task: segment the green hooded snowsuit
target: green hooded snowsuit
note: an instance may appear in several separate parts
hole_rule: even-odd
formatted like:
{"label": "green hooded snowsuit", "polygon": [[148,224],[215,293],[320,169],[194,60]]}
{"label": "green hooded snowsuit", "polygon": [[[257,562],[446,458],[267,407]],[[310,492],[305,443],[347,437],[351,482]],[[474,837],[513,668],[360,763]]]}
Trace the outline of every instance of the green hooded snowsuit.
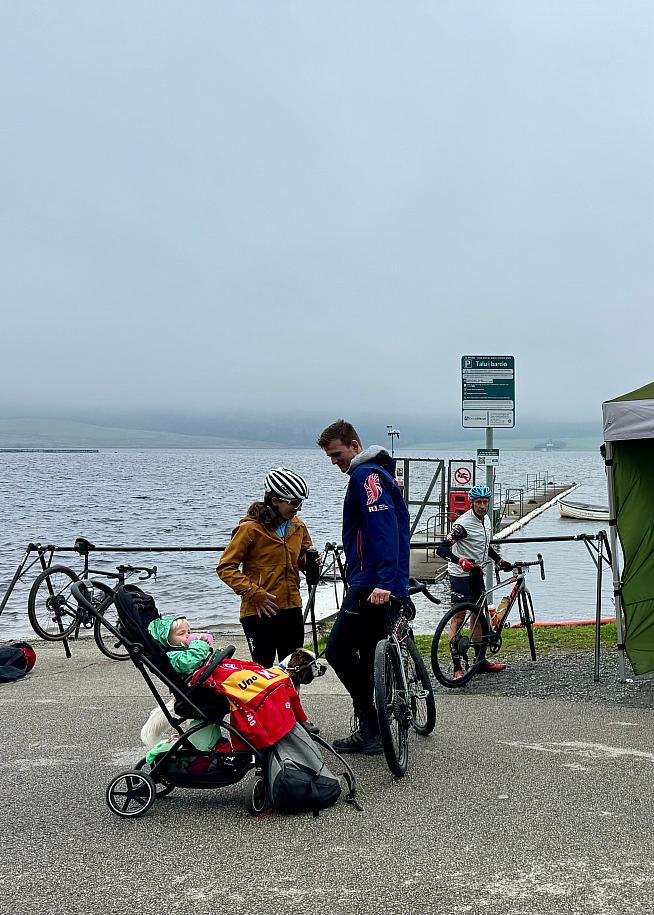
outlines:
{"label": "green hooded snowsuit", "polygon": [[182,675],[190,675],[200,668],[206,661],[211,649],[208,643],[203,640],[194,640],[187,646],[183,645],[175,646],[169,643],[168,638],[171,626],[177,619],[186,619],[182,616],[155,619],[148,626],[149,633],[164,649],[175,671]]}

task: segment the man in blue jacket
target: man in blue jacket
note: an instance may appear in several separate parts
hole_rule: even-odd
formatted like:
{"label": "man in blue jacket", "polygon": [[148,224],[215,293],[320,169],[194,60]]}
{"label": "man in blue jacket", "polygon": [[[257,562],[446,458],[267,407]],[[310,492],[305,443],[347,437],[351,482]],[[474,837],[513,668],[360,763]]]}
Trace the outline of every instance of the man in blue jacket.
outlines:
{"label": "man in blue jacket", "polygon": [[381,446],[372,446],[364,451],[359,435],[351,424],[339,419],[321,432],[318,443],[332,463],[350,477],[343,507],[343,545],[346,563],[346,595],[330,635],[325,656],[352,698],[356,724],[349,737],[333,742],[339,753],[379,754],[383,752],[373,700],[374,653],[377,642],[386,636],[387,606],[392,596],[408,600],[409,556],[409,515],[400,489],[395,479],[395,462]]}

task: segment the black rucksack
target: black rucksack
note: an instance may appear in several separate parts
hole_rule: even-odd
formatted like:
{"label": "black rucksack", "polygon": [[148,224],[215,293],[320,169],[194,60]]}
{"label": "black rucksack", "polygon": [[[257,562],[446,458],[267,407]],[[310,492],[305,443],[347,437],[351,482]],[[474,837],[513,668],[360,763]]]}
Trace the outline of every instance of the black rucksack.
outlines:
{"label": "black rucksack", "polygon": [[286,813],[305,812],[313,812],[316,816],[319,811],[335,804],[341,793],[341,784],[339,778],[331,772],[325,764],[317,746],[301,725],[297,723],[289,733],[270,748],[267,767],[267,777],[270,802],[275,809]]}
{"label": "black rucksack", "polygon": [[0,682],[12,682],[22,677],[31,670],[34,665],[36,659],[36,655],[31,645],[26,642],[18,642],[8,645],[0,646]]}

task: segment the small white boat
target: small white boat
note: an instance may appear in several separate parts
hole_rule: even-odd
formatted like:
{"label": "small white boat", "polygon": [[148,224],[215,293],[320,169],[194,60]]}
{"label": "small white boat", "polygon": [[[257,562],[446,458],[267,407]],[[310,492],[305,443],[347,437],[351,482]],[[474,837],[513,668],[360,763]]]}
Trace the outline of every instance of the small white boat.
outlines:
{"label": "small white boat", "polygon": [[583,520],[609,521],[609,511],[608,506],[596,505],[587,503],[566,501],[560,500],[559,503],[561,517]]}

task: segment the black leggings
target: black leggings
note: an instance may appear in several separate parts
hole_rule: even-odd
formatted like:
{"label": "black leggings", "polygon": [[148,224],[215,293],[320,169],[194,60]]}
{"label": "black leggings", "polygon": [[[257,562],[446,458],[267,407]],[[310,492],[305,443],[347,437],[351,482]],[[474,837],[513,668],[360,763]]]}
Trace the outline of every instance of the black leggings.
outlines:
{"label": "black leggings", "polygon": [[241,618],[241,624],[247,639],[253,661],[267,668],[274,664],[276,654],[280,662],[298,648],[303,646],[304,638],[303,609],[299,608],[279,609],[275,616],[269,617],[248,616]]}

